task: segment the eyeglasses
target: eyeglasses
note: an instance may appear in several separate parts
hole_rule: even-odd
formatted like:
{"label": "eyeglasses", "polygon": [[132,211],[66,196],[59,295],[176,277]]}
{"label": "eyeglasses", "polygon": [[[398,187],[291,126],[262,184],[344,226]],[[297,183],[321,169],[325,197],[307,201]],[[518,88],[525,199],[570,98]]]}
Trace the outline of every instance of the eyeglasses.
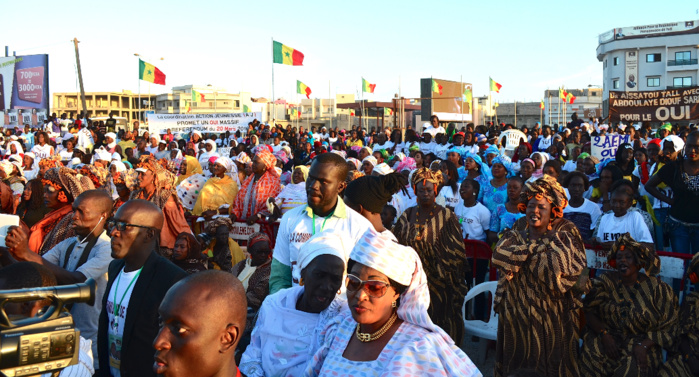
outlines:
{"label": "eyeglasses", "polygon": [[119,232],[123,232],[125,231],[127,227],[135,227],[147,229],[155,229],[152,227],[127,223],[123,221],[121,221],[109,220],[106,224],[108,232],[110,233],[115,229],[119,231]]}
{"label": "eyeglasses", "polygon": [[351,292],[355,292],[363,288],[364,290],[370,297],[379,298],[383,297],[385,295],[390,284],[382,281],[376,280],[369,280],[363,281],[356,276],[349,273],[346,278],[346,285],[347,291]]}

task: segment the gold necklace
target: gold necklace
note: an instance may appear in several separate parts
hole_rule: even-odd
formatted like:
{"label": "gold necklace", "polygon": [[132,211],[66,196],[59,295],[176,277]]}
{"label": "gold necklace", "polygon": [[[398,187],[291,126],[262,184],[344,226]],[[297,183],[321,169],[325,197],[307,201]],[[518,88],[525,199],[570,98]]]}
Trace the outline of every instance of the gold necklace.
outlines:
{"label": "gold necklace", "polygon": [[377,331],[372,334],[368,333],[364,333],[360,332],[360,325],[358,322],[355,333],[358,340],[365,343],[373,341],[378,339],[384,335],[390,328],[393,325],[397,318],[397,314],[394,312],[387,322]]}

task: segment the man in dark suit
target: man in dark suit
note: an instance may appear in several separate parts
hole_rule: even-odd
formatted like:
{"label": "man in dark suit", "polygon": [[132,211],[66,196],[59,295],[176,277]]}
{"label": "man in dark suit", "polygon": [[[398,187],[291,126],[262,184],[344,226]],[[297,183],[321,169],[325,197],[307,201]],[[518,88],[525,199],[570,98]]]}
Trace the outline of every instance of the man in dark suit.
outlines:
{"label": "man in dark suit", "polygon": [[169,288],[186,275],[183,270],[157,254],[159,234],[164,222],[163,214],[157,206],[145,200],[130,200],[121,206],[107,226],[111,238],[112,256],[115,260],[110,265],[108,271],[108,283],[102,304],[98,334],[98,352],[100,360],[99,376],[127,377],[132,376],[155,376],[152,368],[154,351],[152,345],[159,330],[158,317],[158,307]]}

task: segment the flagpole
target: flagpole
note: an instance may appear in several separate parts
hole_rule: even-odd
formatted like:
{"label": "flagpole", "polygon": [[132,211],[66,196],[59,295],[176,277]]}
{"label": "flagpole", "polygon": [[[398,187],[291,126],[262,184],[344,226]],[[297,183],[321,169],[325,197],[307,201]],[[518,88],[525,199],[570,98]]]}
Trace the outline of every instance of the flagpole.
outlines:
{"label": "flagpole", "polygon": [[462,91],[461,100],[461,114],[460,119],[461,125],[463,128],[463,107],[464,103],[463,98],[464,89],[463,84],[463,77],[461,74],[460,79],[460,90]]}
{"label": "flagpole", "polygon": [[273,37],[271,37],[271,41],[272,41],[271,45],[272,61],[272,96],[273,106],[272,119],[275,119],[276,115],[276,103],[275,99],[274,80],[274,41]]}
{"label": "flagpole", "polygon": [[559,105],[557,113],[557,122],[555,123],[559,124],[560,123],[561,107],[561,99],[562,87],[559,87]]}
{"label": "flagpole", "polygon": [[515,99],[514,104],[514,126],[516,129],[517,125],[517,115],[516,111],[517,107],[517,103]]}

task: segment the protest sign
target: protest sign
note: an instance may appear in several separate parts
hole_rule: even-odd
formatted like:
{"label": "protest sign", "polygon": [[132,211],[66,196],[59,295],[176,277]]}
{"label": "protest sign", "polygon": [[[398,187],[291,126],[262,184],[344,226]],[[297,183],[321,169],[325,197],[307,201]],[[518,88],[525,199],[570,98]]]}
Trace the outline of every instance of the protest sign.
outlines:
{"label": "protest sign", "polygon": [[197,130],[203,133],[222,133],[228,131],[234,133],[240,129],[242,133],[246,131],[249,123],[256,119],[261,119],[261,112],[249,113],[205,114],[147,114],[148,127],[151,134],[156,132],[162,134],[165,130],[170,129],[173,133],[182,132],[189,132]]}
{"label": "protest sign", "polygon": [[240,241],[247,241],[250,235],[257,232],[260,232],[260,224],[256,223],[250,226],[245,223],[241,222],[235,222],[230,229],[229,237],[235,240]]}
{"label": "protest sign", "polygon": [[699,118],[699,87],[688,87],[675,89],[652,91],[637,91],[631,92],[609,91],[609,113],[611,122],[657,122],[689,120]]}
{"label": "protest sign", "polygon": [[606,135],[604,136],[596,136],[592,138],[591,151],[592,156],[596,157],[601,161],[609,159],[614,159],[617,150],[620,144],[629,142],[629,135]]}

